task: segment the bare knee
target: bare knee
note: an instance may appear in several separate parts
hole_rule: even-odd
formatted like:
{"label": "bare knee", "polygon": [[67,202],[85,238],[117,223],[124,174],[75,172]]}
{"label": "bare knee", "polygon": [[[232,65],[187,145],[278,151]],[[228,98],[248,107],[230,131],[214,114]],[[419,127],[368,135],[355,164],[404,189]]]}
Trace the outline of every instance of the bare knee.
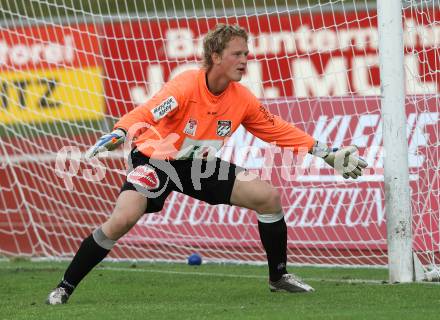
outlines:
{"label": "bare knee", "polygon": [[234,185],[231,197],[231,204],[251,209],[263,214],[279,213],[281,210],[281,202],[279,192],[271,185],[264,181],[260,180],[258,176],[244,172],[238,173],[238,175]]}
{"label": "bare knee", "polygon": [[105,235],[109,238],[113,240],[117,240],[129,231],[136,223],[138,219],[131,218],[130,215],[118,214],[113,216],[107,221],[103,224],[102,229]]}
{"label": "bare knee", "polygon": [[259,213],[268,214],[277,213],[281,211],[282,209],[281,204],[281,200],[279,192],[275,189],[275,188],[271,187],[263,193],[255,198],[255,210]]}

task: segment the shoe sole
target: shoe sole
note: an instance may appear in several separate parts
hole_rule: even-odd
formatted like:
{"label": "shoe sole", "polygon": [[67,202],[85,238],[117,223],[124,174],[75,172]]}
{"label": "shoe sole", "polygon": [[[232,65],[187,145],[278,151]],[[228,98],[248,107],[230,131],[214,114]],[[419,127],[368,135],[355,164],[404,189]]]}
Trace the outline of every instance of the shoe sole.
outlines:
{"label": "shoe sole", "polygon": [[297,289],[293,290],[289,290],[284,288],[278,288],[270,284],[269,287],[270,291],[273,292],[283,292],[300,293],[304,293],[316,291],[311,287],[307,288],[305,288],[298,286],[294,287]]}
{"label": "shoe sole", "polygon": [[304,293],[313,292],[313,290],[308,291],[303,289],[299,289],[298,291],[290,291],[285,289],[269,288],[271,292],[279,292],[296,293]]}

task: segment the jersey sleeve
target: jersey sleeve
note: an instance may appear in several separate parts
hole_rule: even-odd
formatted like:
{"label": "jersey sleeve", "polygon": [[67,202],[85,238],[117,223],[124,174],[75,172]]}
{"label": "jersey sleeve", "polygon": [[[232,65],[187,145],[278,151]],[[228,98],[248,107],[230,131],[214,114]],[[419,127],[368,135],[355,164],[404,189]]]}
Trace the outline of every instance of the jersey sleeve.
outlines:
{"label": "jersey sleeve", "polygon": [[257,137],[269,143],[274,143],[278,146],[286,148],[291,148],[295,152],[306,149],[310,151],[315,143],[314,138],[294,125],[271,113],[260,103],[256,97],[251,97],[246,114],[242,122],[243,126],[251,133]]}
{"label": "jersey sleeve", "polygon": [[149,100],[144,104],[138,106],[120,118],[118,122],[114,125],[114,129],[121,128],[127,132],[135,125],[141,123],[146,123],[150,125],[153,125],[157,123],[162,119],[166,117],[170,117],[175,114],[184,103],[184,96],[181,89],[179,87],[179,81],[178,80],[172,80],[163,86],[164,87]]}

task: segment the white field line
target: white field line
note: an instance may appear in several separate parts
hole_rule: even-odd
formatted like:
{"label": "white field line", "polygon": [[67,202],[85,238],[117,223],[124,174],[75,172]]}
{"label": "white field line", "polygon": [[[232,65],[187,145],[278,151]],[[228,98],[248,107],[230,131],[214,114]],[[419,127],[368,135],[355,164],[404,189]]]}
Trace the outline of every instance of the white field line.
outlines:
{"label": "white field line", "polygon": [[[117,271],[138,272],[160,273],[165,274],[190,275],[205,276],[219,277],[234,278],[244,278],[259,279],[263,279],[267,280],[268,276],[248,275],[229,274],[217,273],[189,272],[164,270],[150,269],[123,268],[105,267],[96,269],[99,270]],[[307,277],[299,277],[305,281],[320,282],[345,283],[352,284],[371,284],[375,285],[382,284],[388,284],[385,280],[363,279],[339,279]],[[440,282],[417,282],[417,284],[436,285],[440,285]]]}
{"label": "white field line", "polygon": [[[197,275],[195,276],[215,277],[232,278],[263,279],[267,280],[267,276],[250,275],[217,273],[203,272],[190,272],[180,271],[162,270],[154,269],[132,268],[110,267],[96,267],[95,271],[107,271],[130,272],[151,273],[180,275],[185,276],[190,276]],[[377,285],[381,284],[385,285],[389,284],[385,280],[363,279],[337,279],[325,278],[305,277],[301,277],[304,281],[321,282],[343,283],[352,284],[366,284]],[[25,267],[1,266],[0,264],[0,270],[31,269],[40,270],[51,269],[64,271],[66,267],[37,266],[39,267]],[[440,282],[433,282],[422,281],[416,283],[419,284],[440,286]]]}
{"label": "white field line", "polygon": [[[232,274],[200,272],[195,272],[173,271],[168,270],[146,269],[126,268],[104,267],[96,270],[120,271],[131,272],[139,272],[158,273],[165,274],[188,275],[192,275],[214,277],[237,278],[263,279],[268,280],[267,276],[249,275]],[[333,282],[356,283],[377,284],[381,284],[384,282],[380,280],[353,279],[329,279],[313,278],[309,277],[307,278],[301,277],[303,280],[321,282]]]}
{"label": "white field line", "polygon": [[[153,269],[133,268],[108,267],[99,267],[94,269],[97,271],[107,271],[130,272],[151,273],[166,274],[188,276],[198,276],[213,277],[234,278],[263,279],[267,280],[267,276],[250,275],[236,274],[218,273],[202,272],[191,272],[179,271],[163,270]],[[323,282],[345,283],[374,284],[383,284],[383,280],[359,279],[329,279],[309,277],[302,277],[302,279],[306,281]],[[49,269],[54,270],[65,270],[65,267],[39,266],[32,267],[8,266],[0,266],[0,270],[31,269],[40,270]]]}

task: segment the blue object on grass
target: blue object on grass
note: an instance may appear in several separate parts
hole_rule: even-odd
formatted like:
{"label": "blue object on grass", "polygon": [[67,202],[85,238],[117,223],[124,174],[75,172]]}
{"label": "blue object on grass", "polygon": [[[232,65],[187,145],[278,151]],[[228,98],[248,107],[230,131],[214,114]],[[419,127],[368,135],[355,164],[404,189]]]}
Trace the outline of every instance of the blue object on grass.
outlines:
{"label": "blue object on grass", "polygon": [[201,256],[195,253],[193,254],[191,254],[188,258],[188,264],[191,265],[201,265],[202,261],[202,260]]}

